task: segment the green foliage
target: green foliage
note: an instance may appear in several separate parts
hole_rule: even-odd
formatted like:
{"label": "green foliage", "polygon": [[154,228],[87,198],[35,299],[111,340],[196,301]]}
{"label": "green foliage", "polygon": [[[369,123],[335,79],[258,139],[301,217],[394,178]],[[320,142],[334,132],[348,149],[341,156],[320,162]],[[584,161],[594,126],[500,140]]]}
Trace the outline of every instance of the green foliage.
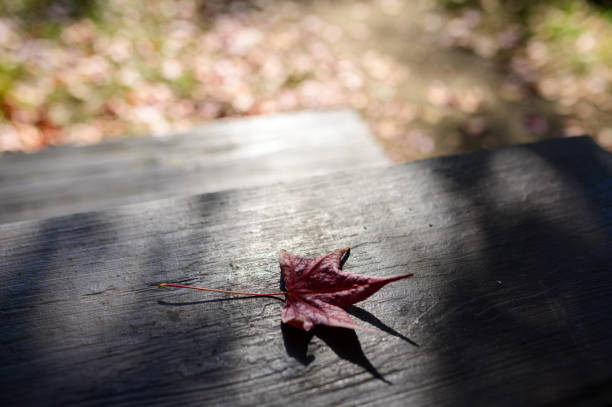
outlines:
{"label": "green foliage", "polygon": [[100,11],[104,2],[100,0],[0,0],[0,15],[10,16],[11,15],[17,15],[22,18],[33,21],[40,20],[47,20],[51,18],[82,18],[87,17],[95,20],[99,17]]}
{"label": "green foliage", "polygon": [[189,97],[192,91],[197,83],[197,81],[194,77],[190,72],[185,72],[180,76],[169,83],[177,95],[181,97]]}
{"label": "green foliage", "polygon": [[583,27],[579,26],[578,23],[572,14],[566,10],[563,10],[552,15],[542,23],[542,34],[552,40],[573,40],[583,33]]}
{"label": "green foliage", "polygon": [[16,81],[22,76],[24,71],[21,66],[10,61],[0,61],[0,100],[2,100],[7,91],[11,89]]}

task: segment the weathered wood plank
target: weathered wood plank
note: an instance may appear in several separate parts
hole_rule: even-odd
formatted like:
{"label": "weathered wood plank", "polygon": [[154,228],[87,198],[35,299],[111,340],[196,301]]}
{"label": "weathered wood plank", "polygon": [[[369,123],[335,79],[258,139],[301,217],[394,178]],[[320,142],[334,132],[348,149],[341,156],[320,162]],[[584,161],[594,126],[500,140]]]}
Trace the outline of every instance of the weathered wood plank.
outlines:
{"label": "weathered wood plank", "polygon": [[0,222],[34,219],[102,209],[125,204],[142,202],[150,200],[268,184],[345,169],[350,169],[389,163],[387,159],[371,137],[365,125],[353,111],[347,110],[311,111],[219,121],[199,128],[189,133],[170,137],[130,139],[86,147],[63,147],[50,149],[34,155],[0,155]]}
{"label": "weathered wood plank", "polygon": [[[599,405],[612,402],[612,254],[612,159],[587,138],[563,140],[334,175],[272,186],[158,201],[98,212],[0,226],[0,369],[2,405],[40,404],[95,405],[371,405],[378,406],[431,405]],[[313,338],[279,327],[280,301],[269,298],[229,299],[220,295],[155,288],[154,283],[166,281],[259,291],[279,288],[278,251],[282,249],[313,256],[347,245],[355,249],[344,270],[381,276],[412,272],[416,277],[386,287],[351,312],[390,331],[379,335],[332,329],[319,330]]]}

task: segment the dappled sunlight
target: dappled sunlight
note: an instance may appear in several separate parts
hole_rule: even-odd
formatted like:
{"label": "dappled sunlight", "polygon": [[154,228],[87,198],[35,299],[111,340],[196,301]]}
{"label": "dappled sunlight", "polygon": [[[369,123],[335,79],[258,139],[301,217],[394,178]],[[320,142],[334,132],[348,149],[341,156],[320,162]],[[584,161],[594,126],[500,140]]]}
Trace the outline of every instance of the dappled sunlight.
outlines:
{"label": "dappled sunlight", "polygon": [[239,1],[184,1],[156,0],[146,2],[146,7],[126,6],[124,0],[89,2],[84,6],[61,1],[27,2],[1,2],[0,39],[0,151],[33,151],[55,144],[89,144],[124,135],[163,134],[186,130],[212,119],[313,108],[348,106],[359,111],[390,156],[397,161],[500,146],[566,135],[592,134],[602,145],[612,147],[611,30],[605,7],[584,0],[572,2],[511,3],[443,0],[403,2],[397,0],[284,2],[275,0]]}

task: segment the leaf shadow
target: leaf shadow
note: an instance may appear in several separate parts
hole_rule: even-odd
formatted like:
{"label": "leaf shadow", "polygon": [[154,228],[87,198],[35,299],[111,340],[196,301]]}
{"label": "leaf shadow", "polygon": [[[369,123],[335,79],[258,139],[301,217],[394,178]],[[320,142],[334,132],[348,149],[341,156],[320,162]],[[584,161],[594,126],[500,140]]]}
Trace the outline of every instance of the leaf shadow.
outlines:
{"label": "leaf shadow", "polygon": [[284,344],[288,355],[292,357],[305,366],[309,365],[314,359],[314,355],[307,355],[308,345],[314,335],[313,331],[307,332],[287,324],[281,323],[280,325]]}
{"label": "leaf shadow", "polygon": [[353,305],[344,308],[348,313],[357,318],[374,326],[380,330],[391,335],[401,339],[416,347],[421,346],[414,341],[385,324],[371,313],[363,309]]}
{"label": "leaf shadow", "polygon": [[285,346],[288,354],[304,365],[310,364],[315,358],[313,355],[308,355],[308,345],[314,335],[320,339],[335,352],[337,356],[350,362],[366,370],[375,378],[380,380],[389,385],[393,384],[391,383],[373,366],[364,353],[355,330],[350,329],[324,326],[320,325],[307,332],[287,324],[281,324],[281,329]]}

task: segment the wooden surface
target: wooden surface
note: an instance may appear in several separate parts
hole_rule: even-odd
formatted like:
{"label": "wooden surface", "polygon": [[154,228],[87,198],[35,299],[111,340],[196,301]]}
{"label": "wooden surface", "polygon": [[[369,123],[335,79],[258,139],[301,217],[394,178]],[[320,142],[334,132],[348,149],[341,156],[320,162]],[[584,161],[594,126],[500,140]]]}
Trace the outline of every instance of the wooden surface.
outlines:
{"label": "wooden surface", "polygon": [[[343,173],[271,186],[158,201],[97,212],[0,226],[0,405],[265,405],[366,405],[370,406],[455,405],[602,405],[612,402],[612,159],[586,137]],[[159,282],[195,284],[216,288],[259,291],[279,289],[278,253],[282,248],[305,255],[319,255],[347,245],[354,247],[344,270],[384,277],[412,271],[416,277],[391,284],[349,311],[363,324],[382,328],[386,333],[376,334],[321,328],[312,336],[280,326],[281,301],[271,298],[231,298],[218,294],[154,287]]]}
{"label": "wooden surface", "polygon": [[372,165],[387,164],[388,160],[369,134],[368,129],[355,113],[349,110],[310,111],[218,121],[201,127],[187,134],[160,138],[129,139],[87,147],[63,147],[50,149],[34,155],[17,154],[0,156],[0,223],[49,217],[107,208],[130,203],[138,203],[150,200],[268,184],[341,170],[349,170]]}

